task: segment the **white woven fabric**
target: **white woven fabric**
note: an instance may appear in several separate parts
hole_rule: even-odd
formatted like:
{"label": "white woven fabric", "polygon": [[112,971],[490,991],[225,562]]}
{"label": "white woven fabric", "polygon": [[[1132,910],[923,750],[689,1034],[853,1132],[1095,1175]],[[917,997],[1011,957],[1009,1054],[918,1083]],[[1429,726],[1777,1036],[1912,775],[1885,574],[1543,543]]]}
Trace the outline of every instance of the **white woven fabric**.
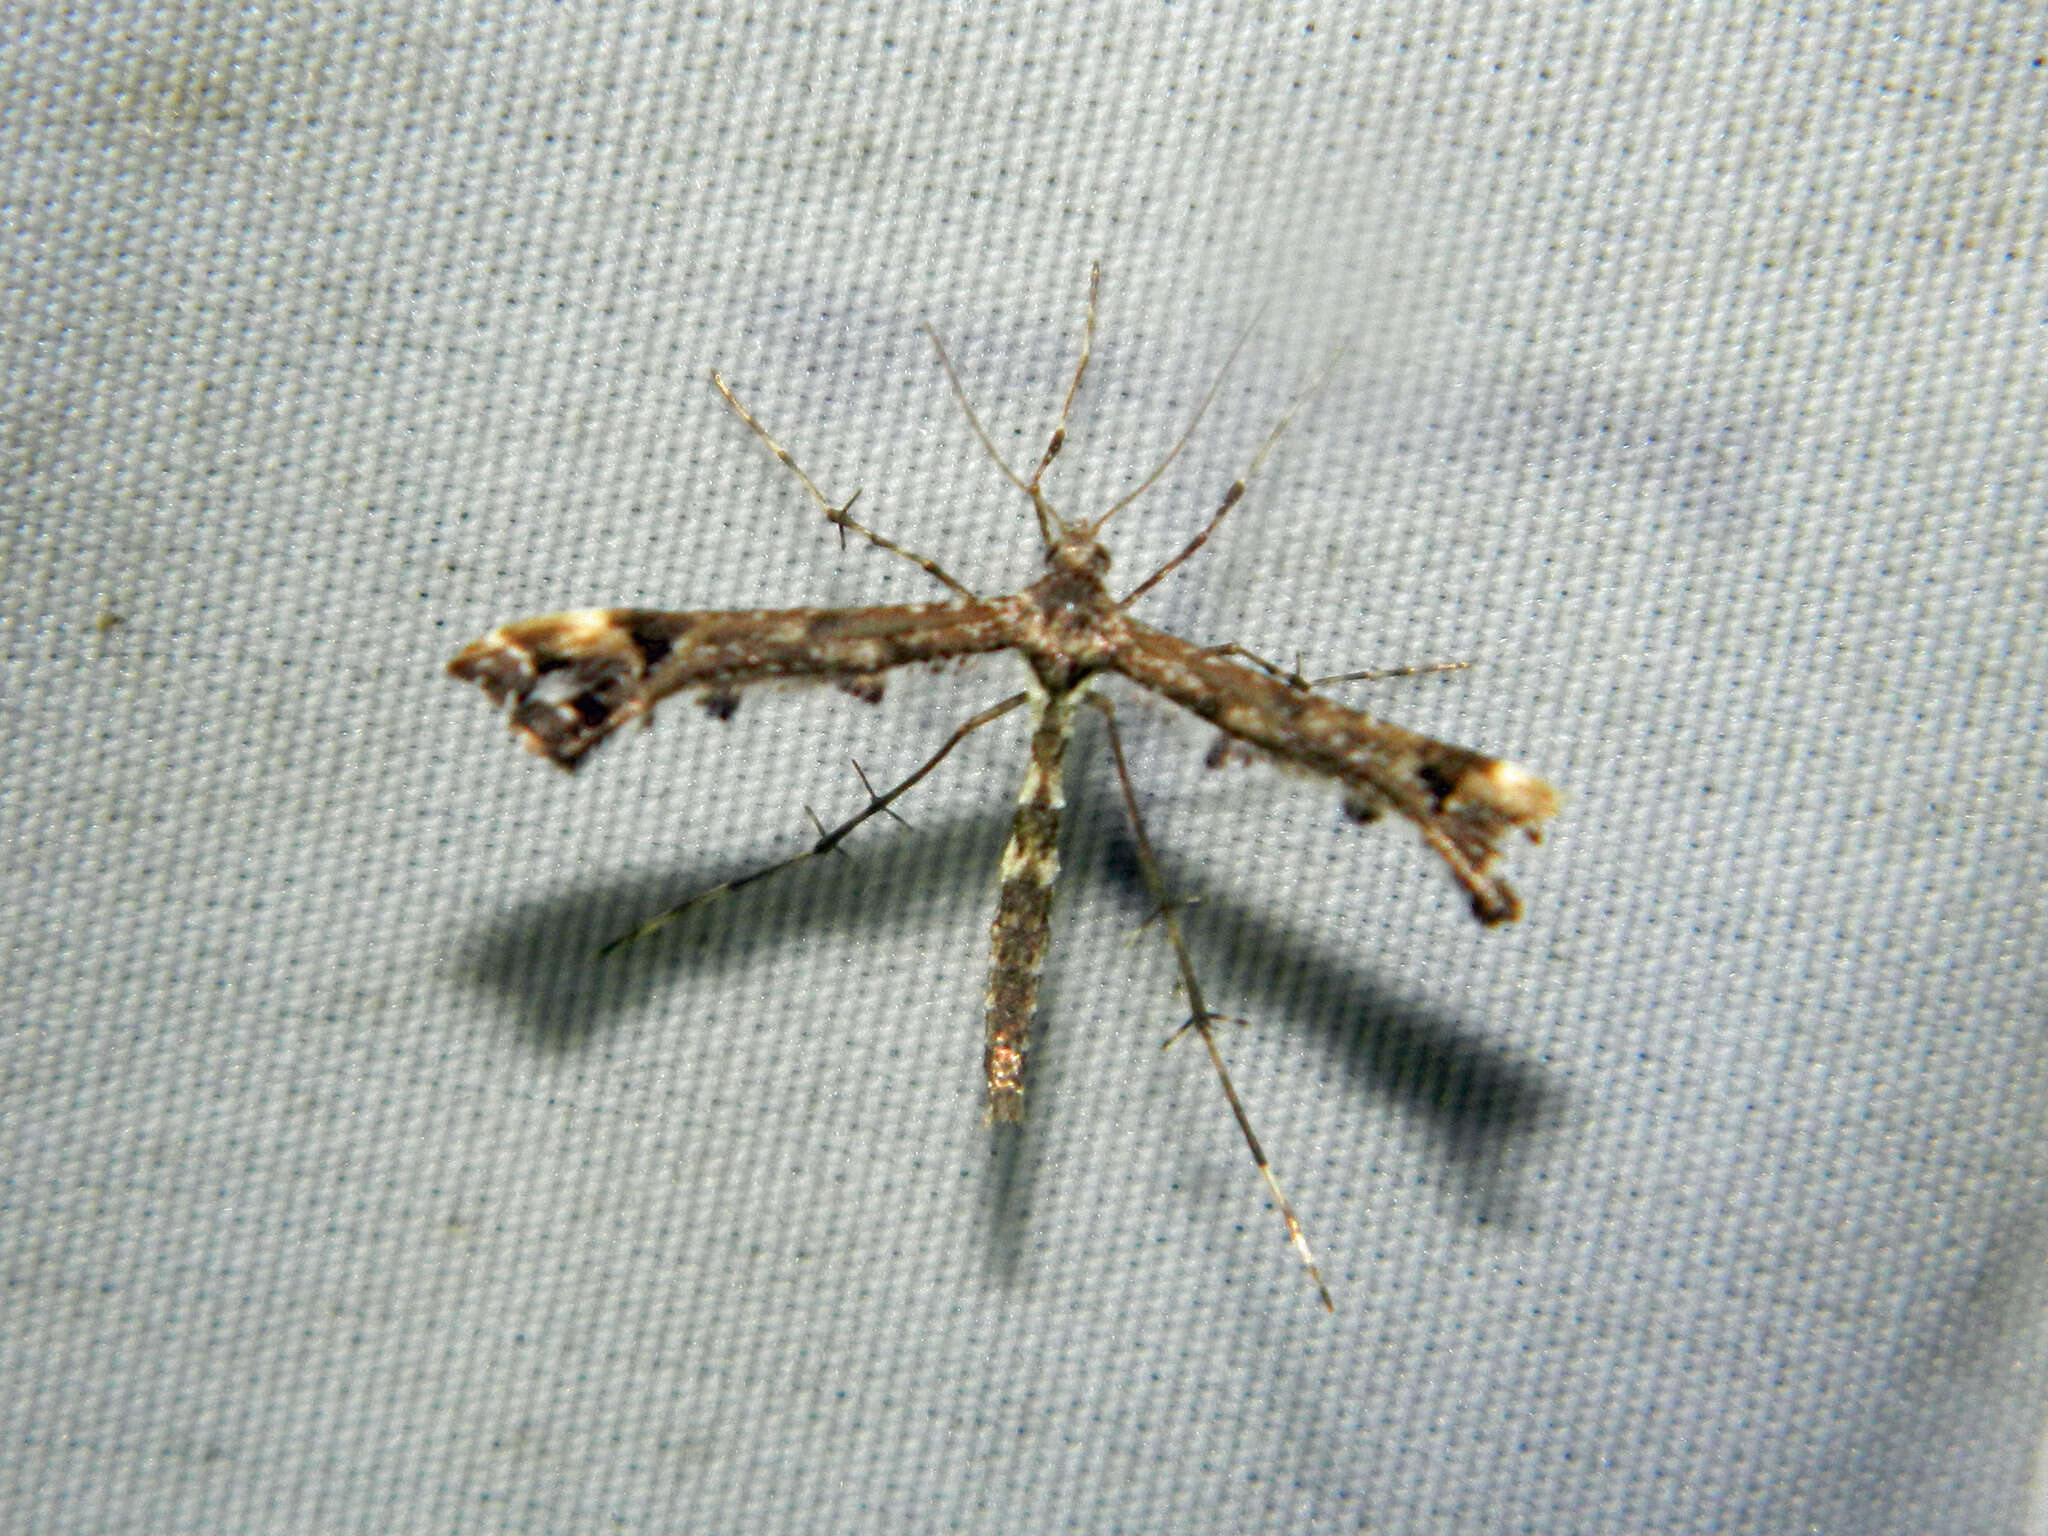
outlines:
{"label": "white woven fabric", "polygon": [[[7,627],[5,1182],[0,1182],[0,1526],[9,1531],[1169,1531],[1986,1533],[2045,1528],[2028,1486],[2044,1402],[2042,650],[2048,73],[2035,12],[1988,2],[1920,13],[1833,5],[1685,8],[810,7],[74,8],[15,18],[1,87]],[[939,328],[997,445],[1029,466],[1059,407],[1093,259],[1105,267],[1097,356],[1052,486],[1071,511],[1108,506],[1166,452],[1244,326],[1253,336],[1184,455],[1110,531],[1134,580],[1186,541],[1337,341],[1350,343],[1209,549],[1144,601],[1153,623],[1327,671],[1457,657],[1472,670],[1346,692],[1392,719],[1529,764],[1571,795],[1547,846],[1515,856],[1526,920],[1485,933],[1406,827],[1351,828],[1320,786],[1200,766],[1205,737],[1143,701],[1123,705],[1138,781],[1217,1005],[1254,1021],[1225,1045],[1339,1301],[1317,1310],[1199,1054],[1156,1049],[1180,1016],[1093,726],[1081,742],[1029,1130],[1001,1152],[979,1121],[980,1000],[995,863],[1023,758],[1020,726],[994,727],[837,859],[755,888],[614,962],[593,947],[667,899],[803,846],[809,826],[915,766],[957,720],[1016,686],[1008,664],[895,680],[878,710],[830,692],[751,695],[727,725],[680,704],[570,778],[525,755],[444,661],[497,621],[573,605],[728,607],[940,597],[915,568],[839,540],[705,383],[716,365],[828,491],[986,592],[1020,587],[1036,567],[1028,508],[975,447],[919,327]]]}

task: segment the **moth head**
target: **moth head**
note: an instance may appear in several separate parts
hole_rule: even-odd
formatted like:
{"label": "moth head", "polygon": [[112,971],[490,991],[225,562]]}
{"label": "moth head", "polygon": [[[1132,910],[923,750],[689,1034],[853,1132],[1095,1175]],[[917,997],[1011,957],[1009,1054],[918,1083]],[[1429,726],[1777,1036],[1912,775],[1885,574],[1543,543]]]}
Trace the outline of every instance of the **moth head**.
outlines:
{"label": "moth head", "polygon": [[1048,572],[1088,577],[1100,581],[1113,565],[1110,552],[1093,538],[1091,530],[1062,526],[1058,536],[1049,542],[1045,558]]}

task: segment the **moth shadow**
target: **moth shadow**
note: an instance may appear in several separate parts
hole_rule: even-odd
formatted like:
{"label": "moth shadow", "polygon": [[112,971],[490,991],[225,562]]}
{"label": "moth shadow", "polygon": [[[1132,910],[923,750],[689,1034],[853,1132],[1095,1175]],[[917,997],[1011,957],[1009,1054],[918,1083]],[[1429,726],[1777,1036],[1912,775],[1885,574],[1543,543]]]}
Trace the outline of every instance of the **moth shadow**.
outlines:
{"label": "moth shadow", "polygon": [[[619,953],[601,954],[603,946],[642,920],[692,894],[759,871],[768,860],[720,860],[680,873],[594,879],[541,898],[518,903],[478,927],[463,948],[460,973],[470,985],[509,1006],[518,1033],[537,1049],[565,1053],[583,1049],[612,1024],[658,1003],[677,973],[716,977],[767,965],[809,937],[833,933],[894,933],[923,916],[954,922],[971,897],[983,923],[993,908],[988,894],[1010,818],[1008,807],[934,823],[920,818],[911,832],[866,840],[852,857],[815,858],[707,905]],[[985,1263],[1002,1284],[1018,1279],[1028,1250],[1031,1203],[1044,1154],[1031,1128],[1058,1105],[1043,1098],[1023,1127],[994,1127],[979,1199]],[[960,1030],[961,1050],[979,1055],[978,1030]]]}
{"label": "moth shadow", "polygon": [[987,887],[1008,817],[976,814],[891,837],[871,838],[855,852],[821,856],[711,901],[620,951],[605,953],[605,947],[650,917],[698,893],[759,872],[775,858],[738,858],[694,866],[678,873],[601,876],[512,906],[479,926],[462,945],[459,972],[467,983],[511,1008],[518,1033],[537,1046],[570,1052],[661,998],[677,973],[715,977],[756,967],[816,934],[899,931],[908,920],[958,909],[963,889]]}
{"label": "moth shadow", "polygon": [[[762,869],[764,859],[725,858],[672,873],[601,877],[513,905],[478,926],[462,946],[459,972],[469,984],[510,1009],[516,1031],[537,1049],[574,1053],[619,1021],[658,1005],[679,973],[712,978],[760,969],[812,936],[893,932],[924,918],[953,923],[970,904],[985,922],[989,887],[1009,819],[1008,807],[958,816],[860,842],[853,856],[816,858],[717,900],[620,953],[602,954],[603,945],[682,898]],[[1387,987],[1350,955],[1185,869],[1161,849],[1165,877],[1186,904],[1181,917],[1206,988],[1216,1005],[1310,1032],[1337,1069],[1367,1094],[1399,1104],[1434,1142],[1453,1176],[1456,1206],[1475,1223],[1511,1221],[1528,1144],[1561,1107],[1541,1068],[1443,1007]],[[1043,1154],[1031,1127],[1060,1112],[1058,1093],[1040,1095],[1024,1127],[995,1129],[980,1198],[987,1264],[1003,1280],[1020,1274],[1029,1242],[1030,1210]],[[1075,820],[1075,877],[1107,879],[1139,921],[1151,907],[1120,813],[1086,790]],[[1060,961],[1056,913],[1051,986],[1057,993]],[[1063,1021],[1054,1015],[1041,1033],[1056,1036]]]}
{"label": "moth shadow", "polygon": [[[1517,1193],[1534,1138],[1563,1112],[1561,1093],[1539,1064],[1446,1008],[1384,984],[1354,958],[1263,907],[1248,905],[1194,871],[1183,870],[1162,850],[1162,874],[1182,903],[1182,925],[1211,1006],[1309,1032],[1338,1071],[1366,1094],[1396,1103],[1428,1136],[1452,1174],[1455,1207],[1477,1225],[1517,1220]],[[1127,832],[1117,832],[1105,851],[1106,869],[1139,911],[1150,910],[1150,901]]]}

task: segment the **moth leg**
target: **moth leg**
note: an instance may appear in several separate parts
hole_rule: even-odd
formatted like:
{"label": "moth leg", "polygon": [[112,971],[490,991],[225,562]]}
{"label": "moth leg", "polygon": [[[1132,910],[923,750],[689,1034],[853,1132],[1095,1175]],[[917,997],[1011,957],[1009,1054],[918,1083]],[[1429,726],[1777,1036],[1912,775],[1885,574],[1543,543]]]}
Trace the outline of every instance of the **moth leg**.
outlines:
{"label": "moth leg", "polygon": [[969,735],[1016,709],[1030,696],[1022,691],[977,714],[961,724],[921,767],[879,796],[869,789],[869,803],[848,819],[828,830],[820,828],[820,835],[811,847],[766,867],[702,891],[657,914],[603,946],[599,953],[606,956],[641,940],[693,910],[748,885],[837,848],[848,835],[873,816],[891,811],[891,804],[925,778]]}
{"label": "moth leg", "polygon": [[[1258,325],[1260,315],[1256,315],[1238,337],[1191,416],[1186,427],[1152,471],[1132,490],[1112,505],[1087,527],[1089,538],[1097,537],[1114,516],[1138,500],[1162,478],[1181,453],[1202,421],[1237,359]],[[1091,288],[1091,323],[1092,317],[1093,292]]]}
{"label": "moth leg", "polygon": [[1190,1009],[1189,1017],[1167,1044],[1193,1029],[1202,1041],[1248,1149],[1278,1208],[1291,1244],[1326,1310],[1333,1312],[1335,1307],[1298,1219],[1280,1185],[1231,1078],[1214,1037],[1213,1025],[1230,1020],[1208,1010],[1178,919],[1177,905],[1169,895],[1141,815],[1110,701],[1091,693],[1088,698],[1103,714],[1124,807],[1133,832],[1140,867],[1173,952]]}
{"label": "moth leg", "polygon": [[1041,480],[1063,448],[1071,410],[1091,360],[1096,326],[1101,272],[1099,261],[1091,266],[1080,355],[1054,427],[1034,472],[1028,481],[1017,474],[996,448],[967,395],[956,368],[935,326],[924,326],[953,395],[982,449],[1005,478],[1031,498],[1043,543],[1049,551],[1069,529],[1041,491]]}
{"label": "moth leg", "polygon": [[1028,488],[1038,488],[1044,474],[1062,449],[1071,410],[1091,360],[1096,326],[1101,272],[1099,261],[1091,264],[1089,285],[1080,355],[1051,436],[1036,469],[1028,483]]}
{"label": "moth leg", "polygon": [[1100,262],[1092,264],[1080,356],[1054,428],[1035,471],[1028,481],[1018,475],[996,448],[967,395],[948,350],[935,327],[928,323],[924,328],[957,403],[984,452],[1007,480],[1031,497],[1043,540],[1049,549],[1064,527],[1039,490],[1041,479],[1063,447],[1069,415],[1092,356],[1100,281]]}
{"label": "moth leg", "polygon": [[961,597],[972,600],[978,595],[953,577],[931,558],[906,549],[851,518],[849,512],[861,492],[857,491],[843,504],[836,506],[828,500],[793,457],[738,400],[721,375],[715,369],[710,375],[712,383],[735,413],[799,480],[829,521],[841,530],[842,548],[846,530],[855,532],[877,547],[907,560],[916,565]]}
{"label": "moth leg", "polygon": [[1393,668],[1358,671],[1311,678],[1301,672],[1299,658],[1294,669],[1283,668],[1234,641],[1207,648],[1211,656],[1242,658],[1282,683],[1301,691],[1312,691],[1336,683],[1386,680],[1470,669],[1472,663],[1465,661],[1446,661],[1417,664]]}

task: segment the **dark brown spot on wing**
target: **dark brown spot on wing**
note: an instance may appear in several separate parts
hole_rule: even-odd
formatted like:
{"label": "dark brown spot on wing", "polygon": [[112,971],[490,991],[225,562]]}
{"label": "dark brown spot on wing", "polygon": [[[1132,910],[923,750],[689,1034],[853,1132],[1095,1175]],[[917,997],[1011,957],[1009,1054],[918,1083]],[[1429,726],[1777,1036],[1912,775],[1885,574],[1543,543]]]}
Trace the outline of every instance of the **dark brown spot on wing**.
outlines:
{"label": "dark brown spot on wing", "polygon": [[1389,808],[1388,803],[1382,798],[1368,790],[1349,790],[1342,799],[1342,811],[1347,818],[1359,826],[1370,825],[1382,819]]}
{"label": "dark brown spot on wing", "polygon": [[1457,779],[1451,775],[1446,765],[1433,761],[1423,761],[1417,767],[1415,776],[1440,808],[1455,790]]}
{"label": "dark brown spot on wing", "polygon": [[858,701],[877,706],[883,699],[885,692],[885,680],[877,674],[854,674],[834,679],[834,686]]}

